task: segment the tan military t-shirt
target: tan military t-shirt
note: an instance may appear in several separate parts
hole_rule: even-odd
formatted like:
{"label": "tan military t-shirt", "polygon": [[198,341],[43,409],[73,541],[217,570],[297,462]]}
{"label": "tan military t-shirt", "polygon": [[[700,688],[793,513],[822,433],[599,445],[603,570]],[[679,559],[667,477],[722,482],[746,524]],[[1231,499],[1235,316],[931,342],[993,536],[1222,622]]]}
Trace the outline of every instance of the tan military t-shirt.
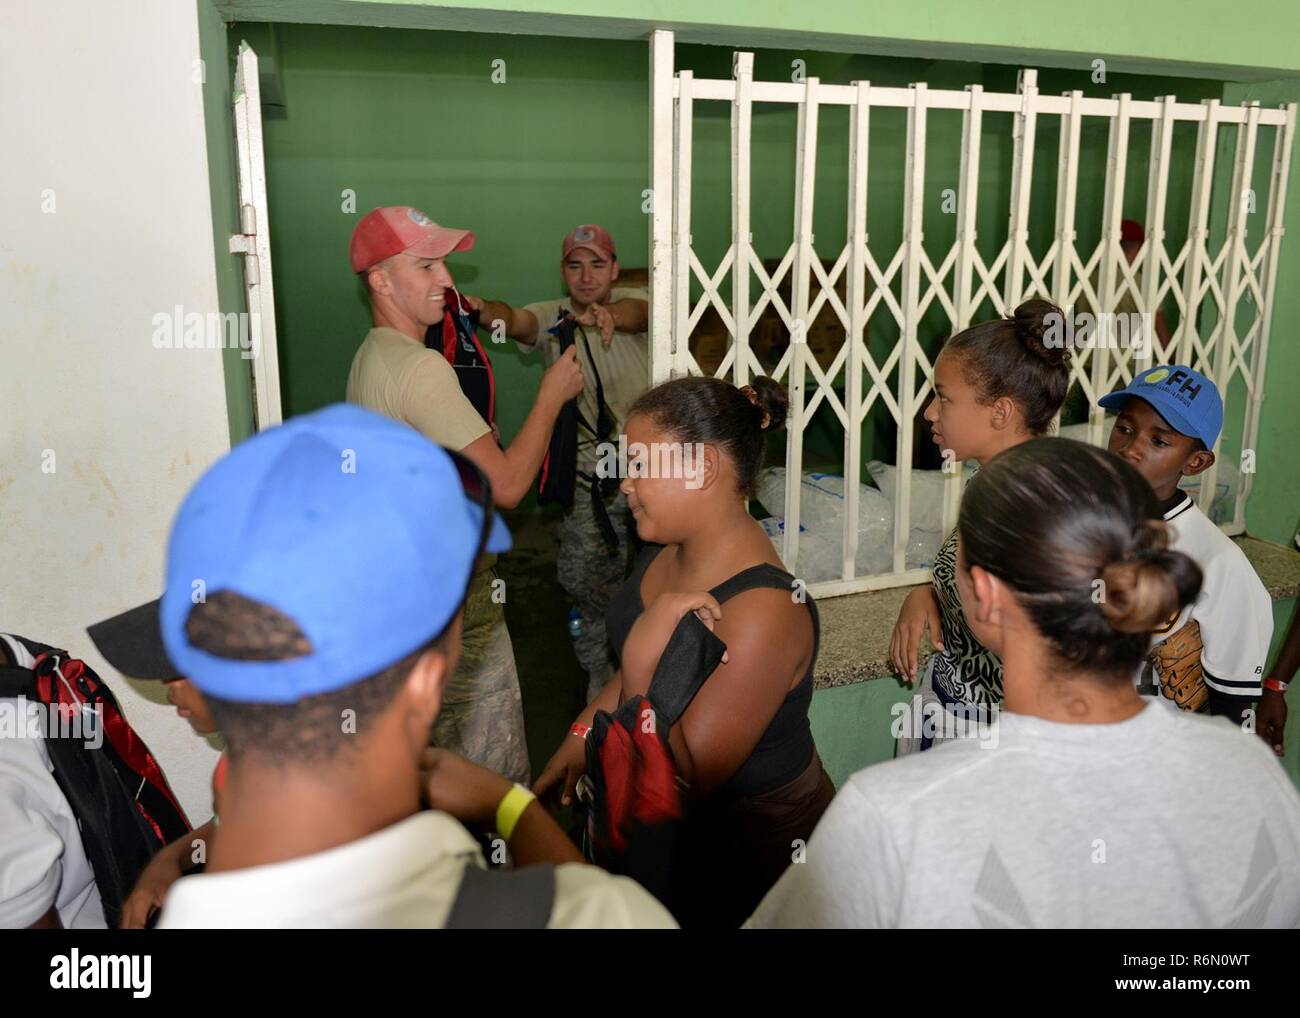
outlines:
{"label": "tan military t-shirt", "polygon": [[419,341],[389,327],[376,327],[369,332],[354,357],[346,387],[346,400],[411,425],[437,444],[458,452],[491,430],[461,390],[455,371],[445,358]]}
{"label": "tan military t-shirt", "polygon": [[[649,350],[647,333],[615,333],[608,348],[603,345],[599,328],[584,325],[587,341],[585,349],[580,332],[574,335],[584,379],[584,390],[578,400],[578,408],[584,420],[596,428],[598,406],[595,374],[592,369],[592,360],[600,376],[606,402],[615,421],[611,440],[616,442],[632,404],[649,386]],[[528,304],[524,307],[538,319],[539,334],[535,347],[517,343],[522,352],[538,349],[548,366],[558,359],[560,348],[559,339],[546,331],[556,323],[561,308],[572,310],[572,302],[568,297]],[[578,428],[577,469],[584,473],[593,472],[597,460],[596,442],[593,435],[580,424]],[[626,299],[649,300],[646,288],[614,288],[608,297],[610,303]]]}

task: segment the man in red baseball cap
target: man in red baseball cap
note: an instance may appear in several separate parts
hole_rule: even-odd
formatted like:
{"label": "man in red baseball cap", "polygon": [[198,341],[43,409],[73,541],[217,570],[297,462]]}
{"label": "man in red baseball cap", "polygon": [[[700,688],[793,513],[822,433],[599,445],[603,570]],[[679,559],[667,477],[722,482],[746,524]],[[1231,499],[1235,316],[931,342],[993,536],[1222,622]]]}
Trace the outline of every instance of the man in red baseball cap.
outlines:
{"label": "man in red baseball cap", "polygon": [[[582,390],[583,376],[574,354],[556,360],[544,375],[533,405],[514,442],[502,450],[489,425],[467,397],[451,364],[441,352],[425,347],[427,330],[443,320],[446,301],[455,284],[444,260],[453,252],[471,250],[475,237],[470,231],[440,226],[415,207],[401,206],[374,209],[359,222],[350,241],[350,264],[366,286],[374,325],[355,354],[346,387],[347,400],[409,424],[438,444],[466,455],[488,476],[495,505],[511,509],[522,499],[539,471],[560,409]],[[462,658],[444,696],[444,708],[433,734],[434,745],[453,750],[517,781],[528,783],[529,769],[517,672],[494,569],[495,555],[479,563],[466,603]]]}
{"label": "man in red baseball cap", "polygon": [[350,259],[353,271],[360,273],[399,252],[430,258],[442,258],[454,251],[468,251],[474,247],[475,235],[470,231],[444,227],[435,223],[419,210],[408,206],[375,208],[363,218],[355,229],[350,244]]}
{"label": "man in red baseball cap", "polygon": [[620,272],[614,240],[603,226],[582,223],[562,240],[560,265],[567,296],[515,308],[502,301],[467,298],[480,310],[482,327],[512,337],[524,352],[537,348],[549,365],[577,349],[586,384],[570,414],[575,420],[568,429],[563,416],[553,438],[540,501],[557,501],[566,508],[559,529],[558,579],[572,601],[577,618],[570,619],[577,657],[588,674],[588,699],[594,697],[615,672],[605,634],[605,609],[625,578],[629,522],[626,502],[617,491],[617,479],[595,477],[602,443],[616,442],[632,403],[649,385],[649,352],[647,330],[647,291],[643,288],[615,288]]}

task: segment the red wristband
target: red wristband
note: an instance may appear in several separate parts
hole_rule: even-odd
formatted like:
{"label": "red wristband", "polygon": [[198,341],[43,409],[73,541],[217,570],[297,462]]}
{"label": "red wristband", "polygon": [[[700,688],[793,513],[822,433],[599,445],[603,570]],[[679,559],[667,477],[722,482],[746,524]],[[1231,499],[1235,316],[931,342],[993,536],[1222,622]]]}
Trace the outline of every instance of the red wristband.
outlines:
{"label": "red wristband", "polygon": [[1282,694],[1288,689],[1289,683],[1271,677],[1265,679],[1262,684],[1264,689]]}
{"label": "red wristband", "polygon": [[583,724],[579,722],[576,722],[571,726],[569,734],[574,735],[585,740],[591,729],[590,725]]}

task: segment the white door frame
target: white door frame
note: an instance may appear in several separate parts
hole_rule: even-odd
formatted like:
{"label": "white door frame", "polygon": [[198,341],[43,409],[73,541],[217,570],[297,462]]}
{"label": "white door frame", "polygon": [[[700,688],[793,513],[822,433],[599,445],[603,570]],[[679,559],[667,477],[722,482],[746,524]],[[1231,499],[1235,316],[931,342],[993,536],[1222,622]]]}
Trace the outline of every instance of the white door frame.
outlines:
{"label": "white door frame", "polygon": [[252,356],[252,381],[254,392],[255,429],[259,431],[282,422],[282,414],[264,157],[258,64],[257,55],[246,42],[241,42],[237,58],[233,92],[233,108],[236,133],[240,233],[230,236],[229,250],[243,256]]}

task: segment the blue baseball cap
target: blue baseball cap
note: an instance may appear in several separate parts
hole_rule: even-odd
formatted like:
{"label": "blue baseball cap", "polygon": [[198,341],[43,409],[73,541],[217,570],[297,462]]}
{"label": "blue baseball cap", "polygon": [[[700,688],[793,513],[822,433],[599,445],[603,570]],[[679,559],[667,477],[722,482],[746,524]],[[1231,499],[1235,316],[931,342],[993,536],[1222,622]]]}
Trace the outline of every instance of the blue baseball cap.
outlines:
{"label": "blue baseball cap", "polygon": [[[173,524],[168,547],[165,590],[157,614],[167,660],[204,693],[239,702],[286,704],[344,687],[376,673],[421,647],[445,628],[463,602],[484,530],[485,483],[469,461],[436,445],[406,425],[353,405],[339,404],[293,420],[244,441],[208,469],[185,498]],[[184,627],[194,604],[218,591],[230,591],[274,607],[294,621],[310,641],[311,653],[281,661],[245,661],[216,656],[189,645]],[[491,513],[485,549],[496,553],[510,548],[510,536],[499,516]]]}
{"label": "blue baseball cap", "polygon": [[1209,449],[1213,449],[1222,428],[1224,412],[1220,393],[1212,380],[1189,366],[1176,364],[1152,367],[1136,376],[1126,388],[1109,394],[1098,400],[1098,406],[1119,411],[1130,396],[1147,401],[1178,433],[1198,439]]}

